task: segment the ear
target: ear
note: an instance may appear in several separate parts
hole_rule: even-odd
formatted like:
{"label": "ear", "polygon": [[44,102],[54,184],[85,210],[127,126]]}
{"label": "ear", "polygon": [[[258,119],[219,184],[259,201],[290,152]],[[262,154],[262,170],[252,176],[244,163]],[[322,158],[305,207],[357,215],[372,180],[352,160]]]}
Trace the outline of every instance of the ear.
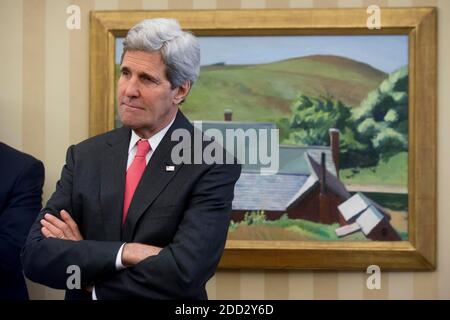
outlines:
{"label": "ear", "polygon": [[174,104],[178,105],[183,102],[187,95],[188,95],[191,88],[191,84],[189,81],[185,81],[184,83],[175,89],[176,90],[175,95],[173,99]]}

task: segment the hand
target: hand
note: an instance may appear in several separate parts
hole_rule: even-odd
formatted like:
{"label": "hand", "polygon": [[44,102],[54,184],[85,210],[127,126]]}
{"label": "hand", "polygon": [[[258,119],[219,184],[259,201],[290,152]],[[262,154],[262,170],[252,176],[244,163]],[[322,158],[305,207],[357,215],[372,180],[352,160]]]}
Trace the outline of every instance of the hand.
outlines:
{"label": "hand", "polygon": [[126,266],[133,266],[145,259],[151,256],[158,255],[162,248],[154,246],[137,243],[125,243],[122,253],[122,264]]}
{"label": "hand", "polygon": [[60,210],[60,214],[63,220],[61,220],[54,216],[48,213],[44,215],[44,219],[40,221],[42,226],[41,230],[44,236],[47,238],[51,237],[65,240],[69,240],[78,241],[83,240],[81,234],[77,225],[68,212],[64,210]]}

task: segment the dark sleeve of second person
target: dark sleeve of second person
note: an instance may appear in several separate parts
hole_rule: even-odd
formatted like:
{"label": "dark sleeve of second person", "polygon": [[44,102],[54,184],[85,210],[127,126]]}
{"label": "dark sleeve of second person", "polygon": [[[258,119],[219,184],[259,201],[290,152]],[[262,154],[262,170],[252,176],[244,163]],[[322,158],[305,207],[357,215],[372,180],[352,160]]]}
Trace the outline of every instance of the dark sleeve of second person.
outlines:
{"label": "dark sleeve of second person", "polygon": [[42,162],[29,157],[20,170],[20,171],[11,185],[11,188],[8,193],[8,200],[0,215],[0,272],[15,272],[17,268],[20,268],[20,252],[23,245],[29,232],[30,228],[41,208],[42,196],[42,189],[44,181],[44,167]]}

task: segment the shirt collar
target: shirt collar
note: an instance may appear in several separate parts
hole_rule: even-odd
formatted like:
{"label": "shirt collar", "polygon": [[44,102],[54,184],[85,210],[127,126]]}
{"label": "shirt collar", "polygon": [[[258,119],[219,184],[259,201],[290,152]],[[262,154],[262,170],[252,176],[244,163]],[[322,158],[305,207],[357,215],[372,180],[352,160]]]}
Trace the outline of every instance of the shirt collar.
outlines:
{"label": "shirt collar", "polygon": [[128,152],[130,153],[130,152],[136,145],[139,140],[148,140],[152,151],[155,151],[161,141],[165,135],[168,130],[171,126],[175,120],[176,116],[175,116],[169,124],[158,132],[148,139],[144,139],[140,138],[132,129],[131,136]]}

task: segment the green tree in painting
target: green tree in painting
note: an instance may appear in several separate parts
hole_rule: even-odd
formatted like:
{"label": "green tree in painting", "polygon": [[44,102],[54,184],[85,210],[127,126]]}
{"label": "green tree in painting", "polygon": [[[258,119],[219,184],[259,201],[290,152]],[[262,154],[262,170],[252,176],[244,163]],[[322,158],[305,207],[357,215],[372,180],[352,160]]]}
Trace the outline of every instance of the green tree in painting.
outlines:
{"label": "green tree in painting", "polygon": [[[369,160],[361,159],[361,157],[371,158],[367,153],[368,149],[368,145],[361,144],[356,138],[355,133],[355,129],[352,122],[350,108],[346,106],[343,102],[327,97],[312,97],[301,94],[294,101],[291,107],[293,116],[287,121],[289,125],[289,135],[284,134],[283,126],[281,129],[281,136],[288,136],[282,143],[301,145],[305,146],[312,145],[329,145],[329,128],[338,128],[341,132],[341,156],[345,158],[350,158],[347,154],[353,154],[357,150],[359,157],[357,163],[365,163]],[[286,121],[279,121],[279,124],[286,124]],[[351,166],[353,163],[347,163]]]}
{"label": "green tree in painting", "polygon": [[360,107],[354,109],[352,113],[352,119],[357,131],[357,139],[364,144],[369,145],[373,148],[380,159],[386,160],[400,152],[407,151],[408,147],[408,92],[408,72],[407,67],[403,67],[394,72],[386,79],[382,82],[378,88],[369,93],[368,97],[362,102]]}
{"label": "green tree in painting", "polygon": [[313,97],[301,94],[291,104],[292,115],[290,119],[280,119],[278,123],[281,133],[282,143],[308,146],[309,145],[329,145],[329,129],[334,127],[341,131],[341,139],[340,143],[342,168],[369,167],[377,165],[380,159],[385,161],[400,152],[407,151],[407,129],[407,105],[408,75],[407,68],[405,67],[394,72],[380,84],[378,88],[372,91],[359,107],[351,109],[342,102],[331,97]]}
{"label": "green tree in painting", "polygon": [[291,129],[289,137],[294,143],[305,145],[327,145],[328,131],[330,127],[343,128],[350,126],[349,119],[351,114],[349,108],[344,105],[341,101],[323,97],[311,97],[301,94],[297,98],[293,103],[292,108],[293,115],[290,121],[290,127]]}

